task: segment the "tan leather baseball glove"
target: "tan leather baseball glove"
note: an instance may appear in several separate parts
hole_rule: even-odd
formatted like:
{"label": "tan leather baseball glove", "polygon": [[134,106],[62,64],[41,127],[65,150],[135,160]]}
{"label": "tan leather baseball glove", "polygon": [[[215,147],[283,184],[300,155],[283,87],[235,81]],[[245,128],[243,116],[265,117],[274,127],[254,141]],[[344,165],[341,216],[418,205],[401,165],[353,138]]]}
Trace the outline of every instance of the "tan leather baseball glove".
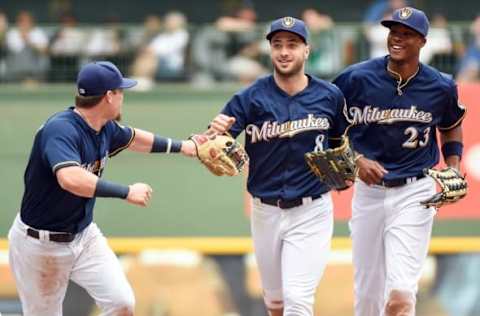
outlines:
{"label": "tan leather baseball glove", "polygon": [[227,135],[214,135],[196,134],[189,137],[195,144],[198,158],[208,169],[212,173],[217,176],[221,176],[226,175],[231,176],[235,176],[242,172],[248,162],[249,158],[243,146],[232,137]]}
{"label": "tan leather baseball glove", "polygon": [[351,146],[347,136],[343,136],[340,146],[323,150],[310,152],[305,154],[305,159],[312,172],[323,182],[333,189],[339,191],[347,189],[355,180],[357,168],[355,162],[355,154]]}

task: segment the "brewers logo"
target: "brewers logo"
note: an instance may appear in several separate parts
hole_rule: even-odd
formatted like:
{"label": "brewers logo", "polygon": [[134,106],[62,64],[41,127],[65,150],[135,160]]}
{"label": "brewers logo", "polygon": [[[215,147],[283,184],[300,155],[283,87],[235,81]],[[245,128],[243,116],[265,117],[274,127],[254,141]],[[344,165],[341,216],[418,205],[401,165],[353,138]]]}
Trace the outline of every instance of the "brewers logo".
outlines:
{"label": "brewers logo", "polygon": [[400,19],[405,20],[409,18],[412,14],[413,12],[411,8],[407,7],[404,7],[406,8],[402,8],[399,12],[399,15]]}
{"label": "brewers logo", "polygon": [[289,28],[293,27],[295,23],[295,19],[291,17],[284,17],[282,21],[282,25],[287,28]]}

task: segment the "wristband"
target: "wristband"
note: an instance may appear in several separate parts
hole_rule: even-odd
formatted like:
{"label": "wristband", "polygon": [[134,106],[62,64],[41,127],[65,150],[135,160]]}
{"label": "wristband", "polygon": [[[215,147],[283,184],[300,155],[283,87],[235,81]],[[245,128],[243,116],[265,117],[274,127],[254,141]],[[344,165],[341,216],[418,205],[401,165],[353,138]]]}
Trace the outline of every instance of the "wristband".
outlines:
{"label": "wristband", "polygon": [[176,153],[181,151],[182,141],[174,140],[170,138],[163,137],[158,135],[154,135],[154,139],[151,150],[152,153]]}
{"label": "wristband", "polygon": [[463,143],[458,141],[450,141],[443,144],[441,150],[444,158],[448,158],[447,157],[456,155],[457,156],[461,159],[463,151]]}
{"label": "wristband", "polygon": [[127,198],[129,191],[129,187],[127,186],[115,183],[105,180],[99,178],[97,182],[94,194],[94,196],[99,197],[109,197],[125,199]]}

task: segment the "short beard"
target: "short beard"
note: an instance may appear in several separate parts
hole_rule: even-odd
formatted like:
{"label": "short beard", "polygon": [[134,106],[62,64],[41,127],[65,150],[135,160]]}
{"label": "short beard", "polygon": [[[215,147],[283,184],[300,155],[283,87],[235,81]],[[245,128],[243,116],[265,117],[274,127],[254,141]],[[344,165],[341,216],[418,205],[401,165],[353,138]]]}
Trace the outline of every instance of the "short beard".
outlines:
{"label": "short beard", "polygon": [[121,122],[122,118],[122,116],[120,112],[115,118],[114,120],[118,122]]}
{"label": "short beard", "polygon": [[303,63],[301,62],[295,63],[292,68],[292,69],[287,71],[283,70],[275,65],[276,64],[272,62],[272,64],[277,75],[281,77],[286,78],[292,77],[299,74],[299,73],[303,73],[302,71],[303,67]]}

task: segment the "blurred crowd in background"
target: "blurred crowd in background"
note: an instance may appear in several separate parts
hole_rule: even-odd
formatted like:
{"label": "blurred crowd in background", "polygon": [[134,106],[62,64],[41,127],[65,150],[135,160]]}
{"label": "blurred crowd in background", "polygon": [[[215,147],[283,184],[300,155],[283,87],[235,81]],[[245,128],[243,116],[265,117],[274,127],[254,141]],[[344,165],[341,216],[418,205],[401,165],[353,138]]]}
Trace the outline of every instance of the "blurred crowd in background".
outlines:
{"label": "blurred crowd in background", "polygon": [[[188,81],[205,86],[220,81],[234,81],[247,83],[270,71],[269,46],[264,36],[269,21],[260,21],[253,6],[243,5],[235,9],[231,14],[220,17],[208,24],[192,25],[181,11],[170,11],[162,15],[150,14],[146,16],[142,25],[125,24],[116,16],[107,16],[103,24],[91,25],[81,24],[73,14],[68,12],[62,13],[59,22],[53,25],[38,25],[32,12],[25,10],[8,13],[0,7],[0,82],[69,82],[74,80],[76,72],[82,64],[92,60],[106,59],[120,65],[122,71],[139,80],[138,90],[149,90],[156,81]],[[305,8],[299,17],[309,26],[312,51],[307,66],[307,72],[328,80],[350,63],[387,54],[386,41],[388,30],[379,24],[380,20],[389,16],[396,9],[409,4],[404,0],[372,1],[362,20],[349,23],[335,23],[332,17],[314,8]],[[421,61],[455,76],[458,81],[480,81],[480,15],[472,21],[450,23],[442,12],[427,12],[431,21],[431,28],[426,46],[421,52]]]}

